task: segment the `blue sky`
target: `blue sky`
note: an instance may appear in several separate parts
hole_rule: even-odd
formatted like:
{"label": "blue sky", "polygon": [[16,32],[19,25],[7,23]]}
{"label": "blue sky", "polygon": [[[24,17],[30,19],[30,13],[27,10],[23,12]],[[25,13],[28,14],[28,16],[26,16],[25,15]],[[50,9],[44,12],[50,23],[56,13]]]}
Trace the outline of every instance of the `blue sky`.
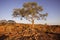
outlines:
{"label": "blue sky", "polygon": [[44,10],[43,9],[43,13],[46,13],[47,11],[48,15],[47,20],[46,21],[42,20],[39,21],[35,20],[35,23],[42,23],[53,24],[60,25],[60,0],[0,0],[0,20],[6,20],[4,19],[9,20],[15,20],[17,22],[26,23],[30,23],[32,22],[28,22],[28,21],[24,19],[25,20],[21,20],[18,18],[14,18],[12,17],[13,9],[16,8],[21,8],[23,5],[23,3],[28,2],[37,2],[39,6],[40,4],[42,6]]}

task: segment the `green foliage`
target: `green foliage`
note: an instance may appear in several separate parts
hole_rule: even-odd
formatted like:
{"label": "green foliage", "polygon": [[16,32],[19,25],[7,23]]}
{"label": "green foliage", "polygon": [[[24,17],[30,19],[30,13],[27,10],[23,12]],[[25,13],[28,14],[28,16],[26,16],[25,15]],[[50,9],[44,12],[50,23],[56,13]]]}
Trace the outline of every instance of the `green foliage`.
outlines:
{"label": "green foliage", "polygon": [[[43,10],[42,6],[40,6],[35,2],[26,2],[28,3],[24,3],[22,8],[14,9],[13,15],[14,17],[18,17],[25,18],[29,20],[29,19],[33,20],[32,19],[34,20],[35,19],[44,19],[45,15],[47,18],[48,13],[44,14],[39,13],[43,11]],[[29,15],[30,15],[30,16],[29,17]]]}

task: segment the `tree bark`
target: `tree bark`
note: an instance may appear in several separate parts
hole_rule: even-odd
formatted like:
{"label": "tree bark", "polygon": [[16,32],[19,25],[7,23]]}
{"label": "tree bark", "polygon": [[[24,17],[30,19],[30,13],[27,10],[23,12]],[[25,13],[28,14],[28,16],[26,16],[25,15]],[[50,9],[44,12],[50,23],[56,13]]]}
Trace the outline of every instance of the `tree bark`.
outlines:
{"label": "tree bark", "polygon": [[32,26],[34,29],[34,20],[32,18]]}
{"label": "tree bark", "polygon": [[33,17],[34,19],[34,14],[32,12],[32,26],[34,29],[34,20]]}

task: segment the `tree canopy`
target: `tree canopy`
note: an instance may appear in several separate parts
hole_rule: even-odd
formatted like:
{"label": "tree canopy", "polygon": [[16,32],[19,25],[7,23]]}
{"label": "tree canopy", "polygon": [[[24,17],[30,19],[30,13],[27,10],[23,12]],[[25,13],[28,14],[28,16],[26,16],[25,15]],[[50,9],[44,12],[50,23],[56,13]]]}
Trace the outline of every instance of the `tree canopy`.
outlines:
{"label": "tree canopy", "polygon": [[34,24],[34,20],[37,19],[37,20],[40,19],[38,20],[43,19],[45,19],[43,18],[48,16],[48,13],[44,14],[41,13],[43,10],[42,6],[40,6],[35,2],[26,2],[28,3],[24,3],[22,8],[20,8],[14,9],[13,16],[15,17],[19,17],[24,18],[30,21],[32,21],[33,25]]}

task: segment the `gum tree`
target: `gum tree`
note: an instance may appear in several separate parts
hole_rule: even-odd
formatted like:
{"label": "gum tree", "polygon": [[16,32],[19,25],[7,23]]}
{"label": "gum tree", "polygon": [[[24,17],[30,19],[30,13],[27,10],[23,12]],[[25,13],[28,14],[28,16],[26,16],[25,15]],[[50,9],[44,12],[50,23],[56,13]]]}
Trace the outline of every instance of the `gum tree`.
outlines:
{"label": "gum tree", "polygon": [[48,17],[48,13],[43,14],[41,13],[43,10],[42,6],[40,6],[35,2],[26,2],[28,3],[24,3],[22,8],[18,8],[14,9],[13,14],[14,17],[20,17],[21,19],[24,18],[27,20],[31,21],[32,23],[32,27],[34,27],[34,20],[46,19],[44,20],[46,20],[47,15]]}

